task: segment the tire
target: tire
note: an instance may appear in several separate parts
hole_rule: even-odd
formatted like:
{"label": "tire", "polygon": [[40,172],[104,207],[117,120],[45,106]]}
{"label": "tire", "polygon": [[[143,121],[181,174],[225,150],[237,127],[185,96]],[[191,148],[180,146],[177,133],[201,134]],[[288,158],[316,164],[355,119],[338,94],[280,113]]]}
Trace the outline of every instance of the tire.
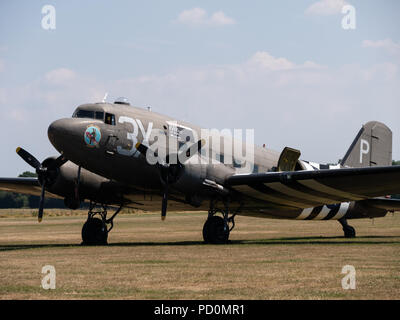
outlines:
{"label": "tire", "polygon": [[103,245],[107,244],[108,233],[106,227],[103,223],[101,219],[97,218],[89,218],[85,223],[82,228],[82,244],[85,245]]}
{"label": "tire", "polygon": [[205,223],[203,227],[203,238],[205,243],[218,244],[224,244],[228,242],[229,236],[229,229],[225,230],[224,229],[224,219],[218,216],[213,216],[209,218],[208,218]]}
{"label": "tire", "polygon": [[350,226],[345,227],[347,228],[343,228],[344,232],[345,239],[346,238],[354,238],[356,237],[356,233],[354,228]]}

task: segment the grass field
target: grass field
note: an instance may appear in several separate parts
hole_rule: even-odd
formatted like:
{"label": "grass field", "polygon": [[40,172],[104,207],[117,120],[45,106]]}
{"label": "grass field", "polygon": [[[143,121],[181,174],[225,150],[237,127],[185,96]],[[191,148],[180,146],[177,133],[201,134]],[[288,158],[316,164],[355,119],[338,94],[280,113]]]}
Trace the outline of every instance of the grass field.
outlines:
{"label": "grass field", "polygon": [[[109,246],[84,247],[80,245],[80,231],[86,217],[82,212],[71,214],[67,211],[46,210],[44,221],[40,225],[29,210],[2,211],[0,213],[0,299],[400,299],[400,214],[390,214],[384,218],[372,220],[357,220],[349,221],[357,230],[357,239],[343,239],[341,227],[337,221],[283,221],[242,217],[238,217],[228,245],[203,245],[201,231],[207,213],[169,213],[166,221],[161,222],[159,214],[122,214],[116,218],[114,228],[109,235]],[[356,270],[356,290],[342,290],[341,281],[344,276],[341,272],[344,265],[353,265]],[[56,270],[56,290],[41,289],[42,269],[46,265],[53,265]]]}

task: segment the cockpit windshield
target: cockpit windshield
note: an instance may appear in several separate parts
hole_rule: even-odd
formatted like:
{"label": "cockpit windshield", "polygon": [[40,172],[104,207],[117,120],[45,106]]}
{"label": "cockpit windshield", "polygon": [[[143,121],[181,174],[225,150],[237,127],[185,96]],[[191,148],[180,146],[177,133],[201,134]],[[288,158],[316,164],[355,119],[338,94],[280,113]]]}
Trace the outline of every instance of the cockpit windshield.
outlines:
{"label": "cockpit windshield", "polygon": [[78,109],[73,115],[74,118],[86,118],[93,119],[104,120],[104,112],[100,111],[92,111],[88,110]]}

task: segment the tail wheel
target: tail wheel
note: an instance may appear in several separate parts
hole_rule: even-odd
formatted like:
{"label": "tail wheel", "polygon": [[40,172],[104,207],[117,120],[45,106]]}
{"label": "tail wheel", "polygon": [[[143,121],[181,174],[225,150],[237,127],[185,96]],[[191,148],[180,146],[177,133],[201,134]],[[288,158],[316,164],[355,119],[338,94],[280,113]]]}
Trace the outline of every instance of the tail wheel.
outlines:
{"label": "tail wheel", "polygon": [[86,245],[100,245],[107,244],[108,233],[107,230],[106,226],[101,219],[97,218],[88,218],[88,219],[83,226],[82,231],[82,236],[83,244]]}
{"label": "tail wheel", "polygon": [[207,219],[204,225],[203,230],[203,238],[205,242],[205,243],[218,244],[224,244],[228,242],[229,236],[229,230],[228,226],[225,226],[224,219],[218,216],[212,216]]}
{"label": "tail wheel", "polygon": [[343,228],[345,238],[354,238],[356,237],[356,233],[355,229],[351,226],[347,225],[347,226]]}

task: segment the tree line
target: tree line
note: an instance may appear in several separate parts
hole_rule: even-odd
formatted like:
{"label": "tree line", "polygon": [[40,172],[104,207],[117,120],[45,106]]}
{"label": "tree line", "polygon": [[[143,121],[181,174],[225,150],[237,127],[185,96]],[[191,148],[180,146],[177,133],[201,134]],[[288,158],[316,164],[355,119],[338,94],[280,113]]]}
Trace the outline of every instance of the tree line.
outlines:
{"label": "tree line", "polygon": [[[38,196],[28,195],[15,193],[4,191],[0,191],[0,208],[38,208],[39,206],[40,197]],[[45,206],[48,208],[65,208],[64,201],[60,199],[56,199],[46,198],[45,201]],[[18,177],[37,177],[38,174],[27,171],[19,175]]]}

